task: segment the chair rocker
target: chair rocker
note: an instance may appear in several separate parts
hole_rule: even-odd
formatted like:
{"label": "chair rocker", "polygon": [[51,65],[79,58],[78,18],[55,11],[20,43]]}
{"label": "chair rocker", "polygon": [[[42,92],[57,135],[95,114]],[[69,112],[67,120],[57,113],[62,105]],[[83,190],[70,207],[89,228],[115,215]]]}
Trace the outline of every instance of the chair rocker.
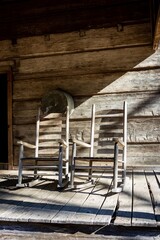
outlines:
{"label": "chair rocker", "polygon": [[[45,117],[41,118],[41,112],[39,108],[38,115],[36,125],[36,136],[35,145],[30,144],[22,141],[17,141],[20,146],[19,158],[18,177],[18,182],[17,187],[24,187],[27,185],[23,181],[25,175],[34,177],[35,180],[43,176],[54,176],[52,175],[58,176],[58,182],[57,187],[63,188],[68,182],[69,160],[69,108],[68,106],[65,114],[59,113],[51,113]],[[34,149],[34,156],[30,157],[31,156],[25,156],[26,148]],[[26,186],[32,186],[32,181]],[[25,173],[28,169],[28,173]]]}
{"label": "chair rocker", "polygon": [[[127,139],[127,104],[125,101],[122,109],[116,109],[104,110],[97,112],[95,110],[95,105],[92,106],[91,120],[90,143],[78,140],[75,138],[72,139],[73,143],[72,153],[71,172],[71,177],[70,184],[71,188],[78,187],[82,187],[87,183],[93,183],[95,178],[100,176],[99,173],[101,173],[101,177],[112,177],[112,192],[118,192],[122,191],[125,183],[126,173],[126,161]],[[81,146],[81,148],[89,148],[89,156],[84,157],[78,156],[78,146]],[[80,177],[86,177],[86,181],[79,185],[75,183],[75,176]]]}

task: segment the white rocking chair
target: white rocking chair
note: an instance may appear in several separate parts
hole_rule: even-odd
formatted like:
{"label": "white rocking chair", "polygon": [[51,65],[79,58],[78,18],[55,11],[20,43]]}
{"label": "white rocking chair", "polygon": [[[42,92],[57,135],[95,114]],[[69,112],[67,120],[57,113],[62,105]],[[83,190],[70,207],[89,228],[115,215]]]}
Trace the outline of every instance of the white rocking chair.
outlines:
{"label": "white rocking chair", "polygon": [[[69,160],[69,108],[68,106],[65,114],[59,113],[51,113],[45,117],[41,119],[41,110],[38,111],[38,116],[36,126],[36,134],[35,145],[34,145],[21,141],[17,142],[20,146],[19,158],[18,175],[18,182],[17,187],[23,187],[27,184],[23,183],[23,179],[26,170],[30,170],[32,176],[36,179],[40,176],[47,175],[54,175],[58,176],[58,182],[57,187],[63,188],[68,182]],[[35,150],[34,156],[25,156],[24,148],[29,148]],[[25,175],[30,176],[28,173]]]}

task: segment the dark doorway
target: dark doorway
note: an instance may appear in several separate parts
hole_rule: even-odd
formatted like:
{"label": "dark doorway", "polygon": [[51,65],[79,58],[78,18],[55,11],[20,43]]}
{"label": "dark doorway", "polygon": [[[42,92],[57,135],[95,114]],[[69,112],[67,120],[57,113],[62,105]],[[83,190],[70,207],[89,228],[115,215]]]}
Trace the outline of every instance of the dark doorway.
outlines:
{"label": "dark doorway", "polygon": [[2,169],[7,168],[8,160],[8,100],[7,95],[8,89],[7,91],[8,85],[8,83],[7,74],[0,74],[0,88],[1,92],[0,97],[0,168]]}

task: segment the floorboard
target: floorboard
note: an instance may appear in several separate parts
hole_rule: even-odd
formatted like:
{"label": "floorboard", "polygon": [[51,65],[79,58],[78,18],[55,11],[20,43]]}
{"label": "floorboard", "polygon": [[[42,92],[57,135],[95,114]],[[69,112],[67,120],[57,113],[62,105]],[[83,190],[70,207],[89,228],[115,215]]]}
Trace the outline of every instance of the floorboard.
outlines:
{"label": "floorboard", "polygon": [[132,172],[131,172],[127,174],[126,182],[125,186],[123,190],[119,195],[118,204],[118,208],[116,216],[114,223],[114,225],[129,226],[131,226],[132,214],[132,195]]}
{"label": "floorboard", "polygon": [[[135,170],[127,172],[127,177],[125,186],[122,192],[118,193],[112,193],[112,180],[108,178],[104,178],[105,175],[97,177],[95,185],[84,185],[83,188],[71,189],[69,187],[61,190],[56,188],[57,180],[49,180],[43,179],[32,187],[18,188],[13,188],[9,186],[5,187],[4,173],[0,181],[0,221],[10,222],[33,223],[65,224],[101,226],[111,225],[129,227],[160,227],[160,172],[155,170]],[[7,173],[6,179],[13,178]]]}
{"label": "floorboard", "polygon": [[134,186],[133,193],[134,194],[133,199],[133,209],[132,226],[155,227],[157,226],[155,218],[154,212],[150,195],[144,171],[134,171],[133,185]]}
{"label": "floorboard", "polygon": [[112,193],[111,188],[112,190],[112,183],[111,179],[107,179],[105,180],[107,188],[104,188],[108,191],[107,192],[103,194],[105,194],[105,198],[103,203],[101,207],[95,217],[94,222],[95,225],[108,225],[110,224],[112,219],[117,205],[118,193]]}
{"label": "floorboard", "polygon": [[156,176],[153,172],[149,171],[146,171],[146,175],[151,194],[153,207],[155,214],[155,218],[157,222],[158,225],[160,225],[160,190],[159,185],[157,181]]}
{"label": "floorboard", "polygon": [[105,186],[103,181],[105,180],[103,178],[99,178],[92,190],[87,197],[74,216],[75,218],[74,223],[85,224],[89,224],[93,225],[94,224],[94,220],[105,199],[106,195],[106,194],[108,190]]}

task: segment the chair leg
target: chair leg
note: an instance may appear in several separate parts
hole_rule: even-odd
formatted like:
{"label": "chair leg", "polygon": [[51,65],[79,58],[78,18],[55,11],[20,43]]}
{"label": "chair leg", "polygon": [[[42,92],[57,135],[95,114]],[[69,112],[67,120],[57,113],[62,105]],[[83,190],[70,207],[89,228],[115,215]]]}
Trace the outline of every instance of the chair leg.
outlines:
{"label": "chair leg", "polygon": [[125,154],[126,149],[124,149],[123,157],[123,161],[122,168],[123,169],[122,174],[122,188],[124,188],[126,180],[126,162],[125,157],[126,159],[126,152]]}
{"label": "chair leg", "polygon": [[89,175],[88,180],[91,181],[92,179],[92,160],[90,160],[89,163],[89,168],[90,166],[88,173]]}
{"label": "chair leg", "polygon": [[114,154],[114,166],[113,181],[113,187],[112,192],[118,193],[116,192],[120,192],[123,190],[120,188],[118,188],[118,143],[115,143]]}
{"label": "chair leg", "polygon": [[62,186],[62,181],[63,167],[63,149],[62,145],[60,145],[59,150],[59,159],[58,174],[58,187],[61,188]]}
{"label": "chair leg", "polygon": [[63,147],[60,143],[59,150],[59,156],[58,161],[59,159],[58,170],[58,184],[57,186],[58,188],[62,188],[67,185],[68,181],[68,175],[66,170],[67,164],[66,162],[65,169],[65,179],[63,179]]}
{"label": "chair leg", "polygon": [[15,185],[18,187],[25,187],[25,184],[22,184],[22,179],[23,181],[22,176],[23,165],[22,161],[24,146],[22,145],[20,145],[20,149],[19,160],[18,175],[18,183]]}
{"label": "chair leg", "polygon": [[21,185],[22,183],[22,168],[23,168],[22,164],[22,160],[20,158],[19,160],[19,164],[18,177],[18,185]]}
{"label": "chair leg", "polygon": [[70,187],[73,188],[74,188],[74,182],[75,168],[75,162],[76,148],[76,143],[73,143],[72,153],[71,166],[71,172],[70,183]]}
{"label": "chair leg", "polygon": [[[38,177],[37,172],[37,168],[35,168],[34,171],[34,179],[37,179]],[[35,166],[37,166],[37,160],[35,158]]]}

